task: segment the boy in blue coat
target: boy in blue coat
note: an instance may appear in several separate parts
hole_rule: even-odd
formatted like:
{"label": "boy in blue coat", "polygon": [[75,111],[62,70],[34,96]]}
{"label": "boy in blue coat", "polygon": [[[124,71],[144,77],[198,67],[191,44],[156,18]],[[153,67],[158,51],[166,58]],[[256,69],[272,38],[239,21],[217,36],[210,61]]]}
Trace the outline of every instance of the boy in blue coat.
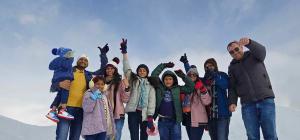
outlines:
{"label": "boy in blue coat", "polygon": [[[55,59],[51,61],[49,65],[49,69],[54,71],[53,77],[52,79],[52,83],[51,87],[50,92],[57,92],[57,94],[50,108],[51,108],[50,112],[46,115],[47,118],[55,122],[58,122],[59,120],[57,116],[61,118],[69,120],[73,120],[74,118],[72,115],[67,112],[66,111],[66,105],[68,100],[69,92],[68,90],[61,88],[58,90],[54,89],[52,86],[53,85],[65,80],[69,80],[71,81],[74,79],[73,74],[72,68],[72,64],[74,60],[73,52],[71,49],[62,47],[60,48],[56,48],[52,49],[52,54],[55,55],[59,55]],[[57,107],[61,104],[61,110],[60,108],[58,115],[56,112]]]}

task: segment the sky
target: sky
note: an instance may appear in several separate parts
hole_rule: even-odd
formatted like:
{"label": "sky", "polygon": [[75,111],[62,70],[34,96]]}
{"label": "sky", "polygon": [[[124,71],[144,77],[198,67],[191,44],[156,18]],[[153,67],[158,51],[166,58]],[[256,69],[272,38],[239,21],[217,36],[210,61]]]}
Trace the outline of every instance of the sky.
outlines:
{"label": "sky", "polygon": [[[37,125],[54,125],[44,117],[48,111],[50,103],[54,100],[55,94],[48,92],[53,72],[48,69],[49,62],[56,57],[51,54],[52,48],[63,47],[68,47],[75,50],[75,58],[86,53],[90,59],[88,70],[93,71],[100,67],[98,46],[104,46],[107,42],[111,48],[108,54],[109,60],[116,56],[122,59],[119,47],[121,38],[128,38],[128,52],[130,63],[133,69],[143,63],[148,65],[151,71],[160,63],[172,61],[176,64],[174,69],[183,69],[183,65],[179,60],[180,56],[186,53],[190,63],[197,66],[200,75],[204,75],[203,64],[207,58],[215,58],[221,71],[227,72],[231,58],[226,49],[227,44],[234,40],[238,40],[242,37],[248,37],[266,46],[267,54],[265,62],[276,97],[276,105],[300,110],[300,95],[298,91],[300,75],[300,64],[300,27],[300,2],[296,0],[275,0],[271,1],[251,0],[150,0],[69,0],[42,0],[38,1],[32,0],[1,0],[0,11],[0,54],[1,66],[0,73],[2,74],[0,82],[0,114],[27,123]],[[121,72],[123,64],[118,64]]]}

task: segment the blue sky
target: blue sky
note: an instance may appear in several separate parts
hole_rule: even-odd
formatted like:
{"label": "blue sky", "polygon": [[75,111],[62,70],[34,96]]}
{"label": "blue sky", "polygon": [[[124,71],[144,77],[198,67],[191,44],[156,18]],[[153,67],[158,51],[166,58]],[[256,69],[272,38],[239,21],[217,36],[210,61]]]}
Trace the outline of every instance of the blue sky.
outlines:
{"label": "blue sky", "polygon": [[297,90],[300,66],[296,63],[300,60],[300,31],[299,24],[300,3],[296,0],[278,0],[270,1],[248,0],[202,0],[153,0],[149,1],[137,0],[120,1],[116,0],[66,0],[62,1],[56,0],[43,0],[39,1],[29,0],[3,0],[0,6],[0,46],[1,72],[0,106],[0,114],[28,123],[40,125],[50,125],[44,116],[55,95],[48,92],[52,73],[48,68],[48,64],[54,57],[51,53],[52,48],[62,46],[74,49],[76,57],[84,53],[90,57],[90,65],[87,70],[95,70],[100,66],[97,47],[109,42],[110,48],[109,57],[117,56],[121,58],[119,44],[122,37],[128,38],[128,49],[131,65],[135,69],[138,64],[143,63],[148,64],[151,70],[158,64],[162,62],[175,61],[175,69],[183,67],[179,60],[181,55],[186,52],[191,63],[197,65],[199,72],[203,74],[203,64],[206,59],[212,57],[216,58],[221,70],[227,72],[227,68],[231,58],[226,51],[226,45],[231,41],[247,36],[267,46],[267,57],[265,62],[270,75],[276,96],[277,105],[285,106],[300,109],[299,99],[300,95]]}

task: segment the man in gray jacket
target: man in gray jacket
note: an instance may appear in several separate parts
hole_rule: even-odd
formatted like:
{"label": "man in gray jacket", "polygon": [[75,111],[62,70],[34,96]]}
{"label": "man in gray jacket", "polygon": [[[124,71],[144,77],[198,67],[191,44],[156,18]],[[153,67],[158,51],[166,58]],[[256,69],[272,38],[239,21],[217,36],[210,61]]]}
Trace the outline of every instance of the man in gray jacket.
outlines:
{"label": "man in gray jacket", "polygon": [[[228,44],[227,49],[233,59],[230,64],[228,72],[230,81],[229,90],[229,111],[234,112],[237,105],[238,96],[239,97],[242,105],[242,116],[247,133],[248,140],[260,140],[260,126],[265,140],[277,140],[276,128],[275,111],[274,95],[269,77],[265,67],[264,60],[266,56],[266,50],[264,46],[248,38],[241,38],[240,41],[234,41]],[[250,51],[243,51],[243,46],[247,47]]]}

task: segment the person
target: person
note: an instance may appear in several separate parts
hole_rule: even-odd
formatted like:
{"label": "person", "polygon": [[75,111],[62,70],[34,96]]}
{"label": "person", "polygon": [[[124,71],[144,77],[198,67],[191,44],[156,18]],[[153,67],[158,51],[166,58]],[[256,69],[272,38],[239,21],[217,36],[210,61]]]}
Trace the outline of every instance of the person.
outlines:
{"label": "person", "polygon": [[[176,70],[175,73],[169,70],[165,71],[162,76],[160,81],[159,76],[164,69],[174,67],[174,63],[170,62],[168,63],[161,63],[155,68],[151,74],[153,84],[156,90],[156,108],[154,118],[159,117],[158,122],[158,128],[160,135],[161,140],[181,140],[181,127],[180,123],[182,122],[182,108],[180,100],[180,92],[192,93],[194,89],[194,85],[193,81],[180,70]],[[176,75],[181,78],[186,84],[183,86],[178,85],[178,81]]]}
{"label": "person", "polygon": [[[52,84],[58,83],[65,80],[72,81],[73,79],[72,68],[72,64],[74,60],[74,58],[72,49],[60,47],[61,48],[56,48],[52,49],[52,54],[54,55],[58,55],[58,57],[57,57],[51,61],[49,65],[49,69],[54,71],[54,72],[52,80]],[[49,112],[46,116],[49,119],[55,122],[59,121],[58,117],[65,119],[70,120],[74,119],[74,116],[73,116],[67,112],[66,107],[69,94],[69,90],[63,89],[56,90],[51,86],[50,92],[57,92],[57,94],[55,98],[50,107],[51,109]],[[61,109],[59,110],[57,115],[57,108],[60,104],[61,105]]]}
{"label": "person", "polygon": [[[127,49],[127,39],[122,39],[121,48],[120,48],[123,55],[123,68],[125,77],[128,77],[129,84],[130,90],[130,97],[128,103],[126,104],[125,111],[128,115],[128,123],[130,134],[131,140],[139,140],[139,136],[141,140],[147,140],[148,136],[146,132],[147,127],[153,132],[155,128],[153,125],[153,117],[155,110],[155,105],[156,101],[155,90],[151,84],[148,79],[149,70],[148,66],[144,64],[140,64],[137,68],[135,74],[132,70],[129,64]],[[140,132],[140,137],[139,135]]]}
{"label": "person", "polygon": [[[129,98],[129,84],[127,79],[126,78],[122,80],[122,76],[118,73],[118,69],[117,65],[118,65],[120,61],[119,58],[115,57],[109,63],[106,54],[109,49],[102,50],[106,47],[102,47],[104,48],[99,48],[101,52],[100,57],[101,64],[100,69],[95,72],[95,75],[102,75],[105,77],[105,81],[107,85],[107,95],[108,99],[112,106],[114,122],[115,122],[116,132],[114,139],[119,140],[121,139],[122,131],[124,124],[125,116],[125,112],[123,103],[124,103],[128,102]],[[105,53],[101,54],[104,50]]]}
{"label": "person", "polygon": [[187,74],[195,84],[194,90],[191,94],[181,93],[181,97],[183,112],[182,117],[183,115],[183,119],[182,123],[186,128],[187,133],[190,140],[197,140],[202,139],[203,134],[204,130],[208,123],[208,118],[206,110],[206,106],[208,106],[211,102],[211,97],[208,92],[206,88],[202,82],[196,67],[191,67],[188,62],[188,60],[186,54],[184,54],[180,59],[181,62],[184,63],[185,71],[186,69]]}
{"label": "person", "polygon": [[[278,139],[276,132],[275,107],[274,97],[275,97],[267,71],[264,62],[266,55],[266,49],[264,46],[253,40],[248,38],[242,38],[238,41],[230,42],[227,46],[227,50],[233,59],[230,64],[228,70],[230,82],[229,95],[229,109],[232,113],[236,110],[238,97],[240,97],[240,102],[242,106],[242,116],[245,128],[246,128],[247,136],[249,140],[260,140],[260,127],[261,127],[264,139],[269,140],[274,140]],[[244,52],[243,45],[250,50]]]}
{"label": "person", "polygon": [[227,89],[228,91],[229,80],[228,76],[225,72],[219,71],[217,63],[215,59],[214,58],[210,58],[205,61],[204,66],[205,74],[203,79],[204,83],[209,90],[211,94],[212,98],[212,102],[208,108],[209,120],[208,126],[209,134],[212,140],[228,140],[229,132],[229,127],[230,123],[231,113],[228,108],[229,104],[228,103],[228,94]]}
{"label": "person", "polygon": [[89,82],[92,78],[92,72],[85,70],[88,66],[88,58],[87,56],[83,54],[78,58],[76,66],[72,69],[74,79],[73,80],[73,81],[66,80],[62,81],[57,84],[53,85],[54,90],[64,89],[69,90],[69,97],[67,102],[67,106],[66,108],[71,115],[74,116],[74,120],[71,120],[59,119],[59,122],[57,123],[56,132],[56,140],[67,140],[69,134],[69,140],[79,140],[81,132],[82,127],[83,113],[82,104],[83,96],[85,92],[88,88],[88,84]]}
{"label": "person", "polygon": [[111,107],[106,96],[105,81],[104,77],[99,76],[95,76],[89,83],[89,87],[90,89],[86,91],[83,98],[82,107],[84,112],[83,113],[83,119],[82,130],[81,134],[83,135],[86,140],[106,140],[106,135],[109,137],[113,137],[114,133],[114,125]]}

